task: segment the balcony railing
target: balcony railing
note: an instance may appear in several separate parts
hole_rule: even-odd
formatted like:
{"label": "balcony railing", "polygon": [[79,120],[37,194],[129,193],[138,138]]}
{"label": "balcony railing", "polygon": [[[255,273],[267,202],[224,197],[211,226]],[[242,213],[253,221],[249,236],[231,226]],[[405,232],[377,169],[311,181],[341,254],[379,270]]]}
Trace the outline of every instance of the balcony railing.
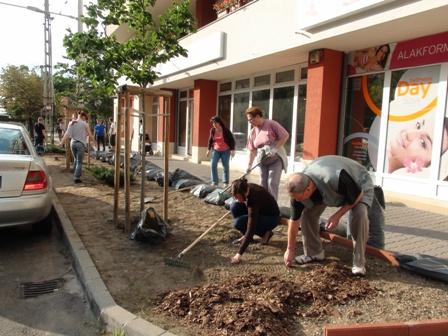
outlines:
{"label": "balcony railing", "polygon": [[217,14],[217,18],[220,18],[230,13],[235,11],[248,3],[254,1],[252,0],[218,0],[214,2],[213,8]]}

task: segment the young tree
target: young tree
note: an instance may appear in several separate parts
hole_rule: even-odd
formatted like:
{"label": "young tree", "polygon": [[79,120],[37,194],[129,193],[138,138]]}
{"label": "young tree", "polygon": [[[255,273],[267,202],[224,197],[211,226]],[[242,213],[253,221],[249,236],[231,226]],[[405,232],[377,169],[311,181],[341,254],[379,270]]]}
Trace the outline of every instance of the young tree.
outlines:
{"label": "young tree", "polygon": [[13,118],[28,122],[28,125],[31,127],[33,123],[33,119],[36,119],[43,107],[43,101],[42,97],[43,87],[43,83],[40,77],[35,70],[31,70],[26,66],[16,66],[10,65],[0,70],[0,104]]}
{"label": "young tree", "polygon": [[[84,109],[95,118],[105,119],[109,117],[113,107],[113,100],[108,91],[101,86],[97,87],[92,84],[90,80],[86,79],[80,82],[77,78],[76,74],[73,69],[69,64],[63,64],[59,63],[56,67],[57,70],[53,77],[56,104],[59,105],[62,97],[68,97],[73,103],[76,106],[84,105]],[[79,89],[81,85],[83,89]]]}
{"label": "young tree", "polygon": [[[187,56],[186,50],[180,46],[178,40],[182,37],[193,31],[193,18],[189,10],[189,0],[182,0],[169,7],[158,19],[157,24],[151,15],[151,9],[157,0],[98,0],[96,4],[89,5],[83,21],[87,27],[86,32],[78,33],[69,33],[64,40],[64,45],[67,50],[67,57],[75,62],[74,66],[78,75],[89,78],[94,86],[102,86],[112,94],[116,87],[118,78],[124,77],[144,88],[153,83],[157,76],[155,68],[158,64],[166,63],[169,59],[180,55]],[[129,28],[132,36],[126,41],[120,44],[113,35],[108,35],[106,28],[111,25],[116,25]]]}

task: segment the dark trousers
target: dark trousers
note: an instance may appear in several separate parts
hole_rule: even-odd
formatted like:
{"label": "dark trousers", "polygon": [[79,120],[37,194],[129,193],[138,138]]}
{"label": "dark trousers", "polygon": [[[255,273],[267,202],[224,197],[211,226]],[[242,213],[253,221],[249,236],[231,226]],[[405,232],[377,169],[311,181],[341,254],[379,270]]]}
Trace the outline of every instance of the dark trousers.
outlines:
{"label": "dark trousers", "polygon": [[97,146],[97,151],[101,150],[100,149],[100,148],[101,143],[103,147],[103,151],[105,151],[105,136],[103,135],[98,135],[96,136]]}
{"label": "dark trousers", "polygon": [[[231,212],[234,219],[234,228],[241,232],[243,235],[246,233],[248,218],[248,211],[247,207],[245,203],[238,202],[234,202],[231,207]],[[279,216],[268,216],[260,215],[257,223],[255,223],[255,234],[261,237],[263,237],[266,232],[274,229],[279,224],[280,218]]]}

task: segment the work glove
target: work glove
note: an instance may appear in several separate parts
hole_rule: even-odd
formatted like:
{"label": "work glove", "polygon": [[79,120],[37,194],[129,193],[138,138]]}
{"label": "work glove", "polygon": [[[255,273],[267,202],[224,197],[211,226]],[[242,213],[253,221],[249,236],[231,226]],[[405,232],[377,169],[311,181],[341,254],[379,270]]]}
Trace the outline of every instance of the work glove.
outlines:
{"label": "work glove", "polygon": [[261,162],[267,157],[267,153],[265,147],[267,146],[260,148],[257,150],[257,157],[256,155],[257,162]]}
{"label": "work glove", "polygon": [[278,148],[273,145],[265,145],[263,148],[266,154],[267,155],[271,157],[278,153]]}

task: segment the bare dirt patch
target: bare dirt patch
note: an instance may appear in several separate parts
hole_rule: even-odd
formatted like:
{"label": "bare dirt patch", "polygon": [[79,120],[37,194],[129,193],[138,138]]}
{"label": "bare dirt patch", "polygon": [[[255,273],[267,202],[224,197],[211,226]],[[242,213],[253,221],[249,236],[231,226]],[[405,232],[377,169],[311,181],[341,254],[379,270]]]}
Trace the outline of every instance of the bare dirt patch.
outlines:
{"label": "bare dirt patch", "polygon": [[[240,234],[232,229],[230,217],[225,220],[183,258],[194,267],[190,270],[166,266],[163,258],[175,256],[225,212],[224,208],[206,204],[186,193],[181,192],[170,195],[169,214],[170,235],[166,241],[156,246],[146,245],[130,240],[123,232],[112,225],[113,188],[106,186],[84,171],[82,184],[74,185],[71,172],[65,171],[64,157],[47,156],[46,161],[50,169],[57,195],[95,263],[109,290],[117,303],[130,311],[178,335],[321,335],[323,326],[327,324],[379,322],[445,318],[448,310],[448,285],[427,280],[392,267],[380,261],[368,258],[368,276],[364,279],[354,278],[348,272],[352,252],[329,243],[325,243],[327,262],[288,269],[283,266],[282,256],[286,246],[286,227],[279,227],[268,247],[251,244],[240,265],[230,265],[230,258],[238,249],[229,243]],[[139,199],[139,181],[131,188],[132,216],[138,217]],[[159,196],[163,190],[154,182],[147,182],[145,188],[146,196]],[[162,214],[162,203],[152,204],[158,213]],[[124,202],[122,197],[120,204],[122,214]],[[103,164],[92,159],[97,166]],[[298,253],[302,250],[299,242]]]}

